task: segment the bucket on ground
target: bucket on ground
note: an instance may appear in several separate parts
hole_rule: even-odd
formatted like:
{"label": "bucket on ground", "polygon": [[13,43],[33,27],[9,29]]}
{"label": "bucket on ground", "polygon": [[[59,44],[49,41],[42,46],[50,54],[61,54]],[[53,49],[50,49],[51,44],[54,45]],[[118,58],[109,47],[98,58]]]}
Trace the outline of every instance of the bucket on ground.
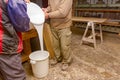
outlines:
{"label": "bucket on ground", "polygon": [[30,61],[30,62],[32,66],[33,73],[35,77],[40,78],[44,77],[48,74],[49,68],[49,52],[45,51],[41,51],[39,50],[34,52],[33,52],[29,55]]}

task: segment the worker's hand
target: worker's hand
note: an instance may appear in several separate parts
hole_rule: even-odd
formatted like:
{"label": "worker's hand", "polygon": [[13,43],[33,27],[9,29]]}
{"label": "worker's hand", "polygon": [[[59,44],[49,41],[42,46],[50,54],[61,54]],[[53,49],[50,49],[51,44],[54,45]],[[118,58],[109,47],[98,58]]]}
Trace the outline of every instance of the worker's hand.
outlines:
{"label": "worker's hand", "polygon": [[30,0],[25,0],[26,3],[30,3]]}
{"label": "worker's hand", "polygon": [[47,8],[42,8],[42,9],[44,13],[48,12]]}
{"label": "worker's hand", "polygon": [[49,17],[49,13],[45,12],[44,11],[45,17],[45,19],[48,19]]}
{"label": "worker's hand", "polygon": [[50,18],[49,17],[48,13],[47,8],[42,8],[43,13],[44,11],[45,19],[46,19]]}

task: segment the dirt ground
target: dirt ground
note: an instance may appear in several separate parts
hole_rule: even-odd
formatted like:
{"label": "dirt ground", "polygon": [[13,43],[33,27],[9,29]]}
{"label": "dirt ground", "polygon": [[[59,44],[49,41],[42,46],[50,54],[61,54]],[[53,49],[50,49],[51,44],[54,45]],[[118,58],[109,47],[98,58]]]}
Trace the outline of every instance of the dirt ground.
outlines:
{"label": "dirt ground", "polygon": [[23,65],[27,74],[27,80],[120,80],[120,36],[117,34],[105,32],[103,32],[103,39],[104,39],[102,44],[100,44],[100,41],[98,37],[97,40],[97,47],[95,50],[92,45],[85,45],[87,44],[80,45],[80,41],[83,34],[84,30],[80,28],[72,28],[72,33],[73,31],[72,38],[72,44],[73,58],[73,62],[70,67],[69,67],[67,71],[61,71],[61,65],[60,63],[56,65],[53,67],[49,66],[49,72],[47,76],[43,78],[39,79],[34,77],[32,73],[32,70],[29,62],[27,62],[23,63]]}

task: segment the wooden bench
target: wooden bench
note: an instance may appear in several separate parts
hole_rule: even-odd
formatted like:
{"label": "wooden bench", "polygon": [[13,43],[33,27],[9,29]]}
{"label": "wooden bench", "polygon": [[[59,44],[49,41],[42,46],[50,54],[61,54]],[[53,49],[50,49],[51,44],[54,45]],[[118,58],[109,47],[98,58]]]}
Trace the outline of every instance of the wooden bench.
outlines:
{"label": "wooden bench", "polygon": [[[107,19],[105,18],[99,18],[85,17],[74,17],[73,16],[72,21],[79,22],[86,22],[87,24],[87,26],[83,35],[81,42],[80,41],[81,45],[85,40],[85,42],[89,42],[94,44],[94,48],[96,48],[96,40],[95,35],[96,37],[95,29],[95,25],[93,24],[99,24],[100,30],[100,34],[99,32],[100,36],[99,34],[101,41],[102,44],[103,40],[102,31],[101,24],[107,21]],[[88,30],[88,29],[90,26],[92,30],[92,34],[87,37],[86,37]]]}
{"label": "wooden bench", "polygon": [[30,39],[38,36],[36,30],[34,29],[29,30],[31,31],[24,32],[22,33],[23,47],[22,60],[23,62],[28,60],[29,59],[29,55],[32,51],[31,48]]}
{"label": "wooden bench", "polygon": [[72,17],[72,21],[81,22],[90,22],[91,21],[95,23],[100,24],[105,22],[109,19],[103,18],[99,18],[87,17]]}
{"label": "wooden bench", "polygon": [[120,27],[120,20],[112,20],[110,19],[105,22],[101,24],[104,25],[113,26]]}

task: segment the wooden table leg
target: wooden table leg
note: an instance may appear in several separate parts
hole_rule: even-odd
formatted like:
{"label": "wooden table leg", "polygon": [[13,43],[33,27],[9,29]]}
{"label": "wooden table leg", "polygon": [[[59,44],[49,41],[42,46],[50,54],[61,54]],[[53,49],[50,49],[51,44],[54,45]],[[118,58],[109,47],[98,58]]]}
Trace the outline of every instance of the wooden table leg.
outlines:
{"label": "wooden table leg", "polygon": [[23,45],[24,43],[23,48],[22,61],[23,62],[27,61],[28,59],[29,61],[29,56],[31,52],[31,50],[30,39],[26,39],[28,40],[24,40],[23,43]]}

